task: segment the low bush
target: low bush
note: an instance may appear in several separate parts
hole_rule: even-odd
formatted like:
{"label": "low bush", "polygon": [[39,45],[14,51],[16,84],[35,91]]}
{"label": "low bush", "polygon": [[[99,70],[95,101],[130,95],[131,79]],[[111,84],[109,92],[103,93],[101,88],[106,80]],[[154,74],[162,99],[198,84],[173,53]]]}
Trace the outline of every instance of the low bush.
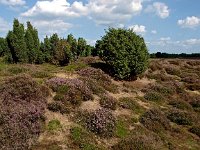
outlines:
{"label": "low bush", "polygon": [[111,96],[106,94],[105,94],[101,97],[100,102],[101,107],[107,108],[112,110],[116,110],[117,106],[117,100]]}
{"label": "low bush", "polygon": [[139,119],[140,122],[148,129],[152,131],[159,132],[163,131],[164,130],[168,130],[172,127],[170,127],[170,123],[166,116],[159,110],[155,109],[152,109],[148,111],[143,114]]}
{"label": "low bush", "polygon": [[39,135],[42,131],[42,126],[44,122],[43,118],[46,106],[46,96],[47,96],[46,92],[43,92],[45,88],[41,88],[37,83],[38,82],[33,81],[31,77],[26,75],[21,75],[10,78],[3,82],[0,88],[0,114],[1,118],[0,131],[0,149],[27,149],[36,142]]}
{"label": "low bush", "polygon": [[188,64],[192,66],[196,66],[200,65],[200,61],[187,61],[187,65]]}
{"label": "low bush", "polygon": [[57,78],[58,77],[47,80],[47,83],[49,86],[51,88],[59,94],[62,94],[63,96],[62,102],[65,103],[69,102],[73,105],[75,106],[79,106],[80,105],[82,101],[93,100],[93,96],[92,93],[88,87],[84,83],[84,82],[78,79],[71,79]]}
{"label": "low bush", "polygon": [[157,102],[161,102],[165,100],[165,98],[160,94],[157,92],[151,91],[147,93],[144,95],[144,98],[149,101]]}
{"label": "low bush", "polygon": [[10,73],[15,75],[27,72],[29,70],[27,68],[16,66],[8,68],[8,72],[10,72]]}
{"label": "low bush", "polygon": [[162,141],[162,139],[156,134],[148,131],[140,127],[140,128],[136,126],[136,129],[132,130],[134,131],[131,131],[130,135],[124,138],[119,142],[113,146],[112,147],[113,150],[152,150],[163,149],[167,149],[167,148]]}
{"label": "low bush", "polygon": [[200,126],[193,126],[188,130],[192,133],[195,134],[200,137]]}
{"label": "low bush", "polygon": [[193,124],[193,120],[192,115],[184,111],[176,110],[172,110],[168,113],[167,117],[168,119],[175,123],[179,125],[191,125]]}
{"label": "low bush", "polygon": [[102,87],[104,88],[104,89],[113,93],[117,93],[118,91],[118,90],[117,86],[112,83],[111,77],[104,73],[101,69],[97,69],[89,67],[84,69],[83,69],[78,72],[78,73],[81,77],[85,77],[90,79],[91,80],[97,84],[94,84]]}
{"label": "low bush", "polygon": [[108,109],[99,109],[91,113],[90,114],[87,119],[87,128],[91,131],[98,135],[102,136],[103,137],[109,137],[113,136],[114,132],[115,132],[116,124],[116,120],[114,116],[112,114]]}
{"label": "low bush", "polygon": [[31,73],[31,76],[34,78],[47,78],[51,77],[51,74],[45,71],[33,71],[35,72]]}
{"label": "low bush", "polygon": [[53,103],[49,103],[47,108],[51,111],[55,112],[59,112],[63,114],[69,113],[70,111],[71,110],[62,103],[60,102],[51,102]]}
{"label": "low bush", "polygon": [[138,104],[134,98],[130,97],[123,97],[119,99],[119,106],[125,109],[129,109],[136,113],[142,113],[144,110],[144,108],[143,108]]}
{"label": "low bush", "polygon": [[64,99],[64,95],[60,94],[57,94],[52,98],[56,101],[63,101]]}
{"label": "low bush", "polygon": [[177,67],[169,66],[165,68],[166,72],[171,75],[176,75],[178,76],[182,73],[180,71]]}
{"label": "low bush", "polygon": [[188,103],[184,101],[180,100],[173,100],[169,102],[169,105],[173,106],[175,108],[185,110],[192,110],[192,106]]}
{"label": "low bush", "polygon": [[188,89],[192,91],[200,91],[200,81],[192,84],[185,84],[185,85],[187,88]]}

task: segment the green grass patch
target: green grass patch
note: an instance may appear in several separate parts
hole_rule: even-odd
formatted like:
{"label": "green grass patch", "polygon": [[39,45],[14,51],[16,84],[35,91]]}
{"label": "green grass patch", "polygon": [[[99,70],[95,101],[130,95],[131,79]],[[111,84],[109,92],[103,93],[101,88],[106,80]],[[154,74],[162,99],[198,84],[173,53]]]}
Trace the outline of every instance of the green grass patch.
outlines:
{"label": "green grass patch", "polygon": [[116,130],[115,135],[120,138],[123,138],[127,136],[129,132],[127,128],[127,124],[122,120],[120,120],[122,119],[118,120],[116,126]]}
{"label": "green grass patch", "polygon": [[49,122],[47,127],[48,131],[56,131],[62,128],[62,126],[59,120],[56,119],[54,120],[49,121]]}
{"label": "green grass patch", "polygon": [[140,106],[134,98],[130,97],[123,97],[119,99],[119,106],[120,106],[125,109],[129,109],[138,114],[142,113],[146,110],[144,108]]}

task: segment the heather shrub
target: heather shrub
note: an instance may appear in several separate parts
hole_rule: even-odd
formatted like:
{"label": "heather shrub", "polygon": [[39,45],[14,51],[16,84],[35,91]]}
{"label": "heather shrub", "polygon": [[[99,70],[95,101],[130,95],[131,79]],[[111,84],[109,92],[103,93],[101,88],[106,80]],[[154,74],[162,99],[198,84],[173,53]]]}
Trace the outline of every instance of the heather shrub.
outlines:
{"label": "heather shrub", "polygon": [[164,130],[169,130],[170,128],[170,124],[168,119],[167,118],[160,110],[156,109],[152,109],[150,110],[149,110],[142,115],[140,116],[139,121],[148,129],[152,131],[159,132],[163,131]]}
{"label": "heather shrub", "polygon": [[192,91],[200,91],[200,81],[192,84],[185,84],[185,85],[187,88],[188,89]]}
{"label": "heather shrub", "polygon": [[194,83],[199,82],[199,76],[197,74],[193,73],[184,73],[180,75],[182,79],[180,80],[187,83]]}
{"label": "heather shrub", "polygon": [[134,98],[130,97],[121,97],[123,98],[119,98],[119,106],[125,109],[129,109],[135,112],[136,113],[142,113],[144,110],[144,108],[143,108],[138,104]]}
{"label": "heather shrub", "polygon": [[104,109],[99,109],[91,113],[90,114],[87,119],[87,128],[91,131],[98,135],[99,135],[103,137],[108,137],[113,136],[115,129],[116,124],[116,120],[114,116],[113,117],[112,113],[107,109],[102,108]]}
{"label": "heather shrub", "polygon": [[169,66],[165,68],[166,72],[171,75],[175,75],[179,76],[181,72],[180,71],[177,67],[171,66]]}
{"label": "heather shrub", "polygon": [[103,87],[105,90],[115,93],[118,91],[117,86],[112,83],[111,77],[104,73],[101,69],[97,69],[89,67],[84,69],[83,69],[78,72],[78,73],[81,77],[85,77],[91,79],[88,81],[92,80],[96,83],[95,85]]}
{"label": "heather shrub", "polygon": [[78,79],[71,79],[57,78],[58,77],[47,80],[47,83],[49,86],[51,88],[59,94],[62,94],[64,98],[62,100],[63,103],[71,102],[70,103],[75,106],[79,106],[80,105],[82,101],[93,100],[93,96],[91,91],[90,90],[84,82]]}
{"label": "heather shrub", "polygon": [[145,129],[140,126],[135,126],[135,129],[131,131],[129,135],[113,146],[112,147],[113,150],[151,150],[166,149],[166,148],[160,137],[156,134],[150,131]]}
{"label": "heather shrub", "polygon": [[197,126],[193,126],[188,130],[192,133],[195,134],[200,137],[200,126],[198,125]]}
{"label": "heather shrub", "polygon": [[157,102],[161,102],[161,101],[165,100],[163,96],[157,92],[152,91],[148,91],[150,92],[147,92],[144,96],[145,99],[149,101]]}
{"label": "heather shrub", "polygon": [[0,112],[1,120],[0,129],[0,149],[29,149],[36,141],[41,131],[42,131],[43,117],[46,105],[46,94],[42,92],[44,90],[36,82],[32,80],[30,76],[25,75],[21,75],[10,78],[3,82],[2,86],[0,88]]}
{"label": "heather shrub", "polygon": [[192,125],[193,123],[194,118],[192,118],[193,116],[187,112],[178,110],[173,110],[169,111],[169,112],[167,116],[168,119],[175,123],[179,125]]}
{"label": "heather shrub", "polygon": [[147,74],[147,76],[146,74],[147,78],[152,79],[154,79],[158,81],[169,81],[173,80],[173,78],[167,75],[159,73],[155,73],[157,74]]}
{"label": "heather shrub", "polygon": [[31,73],[31,76],[34,78],[47,78],[51,77],[51,74],[45,71],[33,71],[35,72]]}
{"label": "heather shrub", "polygon": [[8,68],[8,72],[10,72],[12,74],[16,75],[22,73],[24,73],[28,71],[28,69],[23,67],[13,66],[15,67],[12,67]]}
{"label": "heather shrub", "polygon": [[50,111],[57,112],[61,112],[59,113],[65,114],[70,112],[70,109],[63,104],[64,103],[58,102],[51,102],[53,103],[49,103],[47,107]]}
{"label": "heather shrub", "polygon": [[192,106],[188,103],[184,101],[180,100],[173,100],[169,102],[169,105],[173,106],[175,108],[185,110],[192,110]]}
{"label": "heather shrub", "polygon": [[155,85],[150,85],[150,86],[142,90],[145,92],[149,91],[149,90],[157,92],[165,96],[169,96],[175,93],[175,91],[174,87],[167,85],[169,86],[158,84],[153,84]]}
{"label": "heather shrub", "polygon": [[111,96],[106,94],[105,94],[101,97],[100,102],[101,107],[107,108],[112,110],[116,110],[117,106],[117,100]]}
{"label": "heather shrub", "polygon": [[64,95],[62,94],[57,94],[52,98],[56,101],[63,101],[64,99]]}
{"label": "heather shrub", "polygon": [[192,66],[196,66],[200,65],[200,61],[187,61],[187,65],[188,64]]}
{"label": "heather shrub", "polygon": [[47,127],[48,131],[56,131],[62,128],[62,126],[59,120],[55,119],[56,120],[52,120],[48,122],[48,126]]}

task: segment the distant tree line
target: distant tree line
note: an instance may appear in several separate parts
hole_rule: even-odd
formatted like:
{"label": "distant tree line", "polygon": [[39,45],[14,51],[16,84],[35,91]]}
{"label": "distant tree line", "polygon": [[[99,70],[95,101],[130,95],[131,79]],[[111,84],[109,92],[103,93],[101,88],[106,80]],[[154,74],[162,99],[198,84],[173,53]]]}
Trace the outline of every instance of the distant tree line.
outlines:
{"label": "distant tree line", "polygon": [[174,54],[164,53],[159,52],[151,54],[150,53],[150,57],[153,58],[200,58],[200,53],[196,53],[188,54],[184,53],[178,54]]}
{"label": "distant tree line", "polygon": [[9,31],[6,37],[7,38],[0,38],[0,57],[4,57],[7,62],[12,63],[31,63],[40,64],[45,62],[54,64],[59,65],[63,65],[67,64],[71,61],[73,61],[77,59],[79,57],[92,55],[91,54],[94,47],[91,46],[87,44],[86,39],[82,38],[75,39],[73,35],[69,34],[66,39],[62,38],[59,38],[57,34],[56,33],[49,37],[47,35],[42,42],[40,42],[37,29],[33,27],[31,23],[27,21],[27,28],[25,29],[23,24],[21,23],[16,19],[14,19],[13,23],[13,27],[12,31]]}

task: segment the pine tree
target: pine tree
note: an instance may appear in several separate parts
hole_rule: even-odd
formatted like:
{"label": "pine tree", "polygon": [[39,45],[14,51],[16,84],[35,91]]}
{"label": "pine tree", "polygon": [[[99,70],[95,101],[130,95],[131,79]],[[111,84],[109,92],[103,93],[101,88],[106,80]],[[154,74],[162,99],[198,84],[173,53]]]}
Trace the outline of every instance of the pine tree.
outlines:
{"label": "pine tree", "polygon": [[72,52],[72,56],[75,61],[77,58],[77,42],[73,35],[71,34],[70,33],[67,37],[67,42],[69,43],[71,52]]}
{"label": "pine tree", "polygon": [[86,40],[82,38],[78,38],[78,44],[77,48],[78,52],[77,50],[77,56],[84,56],[84,52],[86,49],[86,44],[87,44]]}
{"label": "pine tree", "polygon": [[50,51],[52,50],[50,40],[47,36],[44,38],[44,42],[41,43],[40,46],[41,44],[40,49],[44,56],[44,61],[47,62],[52,62],[53,57],[53,53]]}
{"label": "pine tree", "polygon": [[13,27],[13,31],[14,37],[13,35],[14,41],[14,42],[12,46],[14,47],[14,51],[16,55],[17,59],[18,62],[27,63],[28,61],[27,49],[25,39],[25,33],[23,24],[22,23],[21,25],[17,19],[14,19]]}

